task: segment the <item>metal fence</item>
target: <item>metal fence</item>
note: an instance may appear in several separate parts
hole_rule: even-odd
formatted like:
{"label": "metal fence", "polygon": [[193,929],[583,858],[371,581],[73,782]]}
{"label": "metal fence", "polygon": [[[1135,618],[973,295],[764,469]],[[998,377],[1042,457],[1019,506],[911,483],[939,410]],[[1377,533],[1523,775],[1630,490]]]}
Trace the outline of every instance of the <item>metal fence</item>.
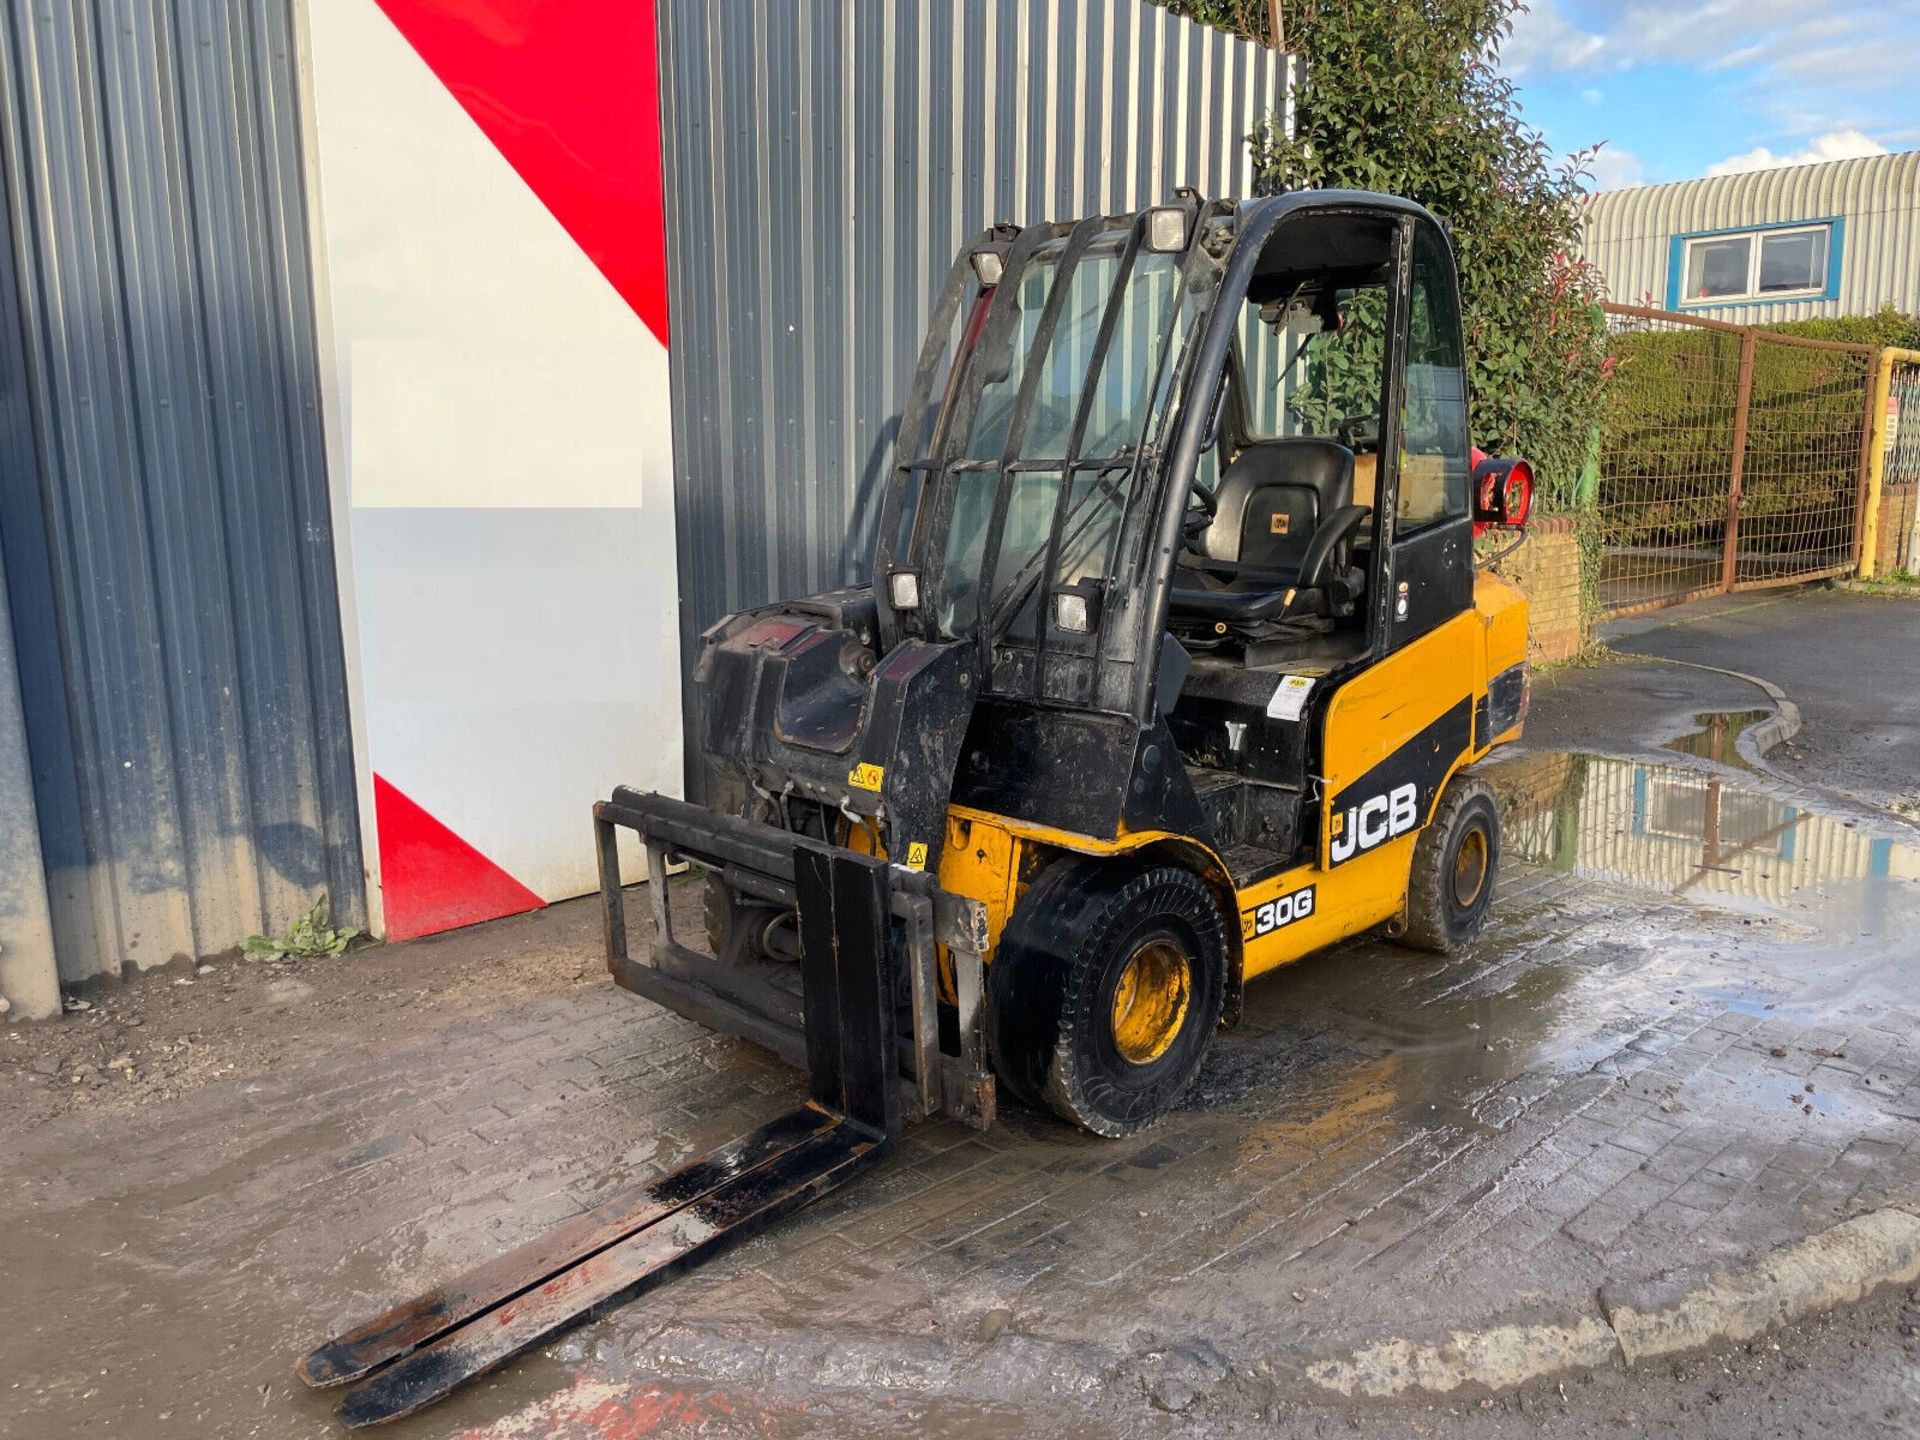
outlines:
{"label": "metal fence", "polygon": [[1693,316],[1629,306],[1608,305],[1614,363],[1595,501],[1603,545],[1599,603],[1609,614],[1629,613],[1712,593],[1802,582],[1851,571],[1861,558],[1874,347],[1803,339]]}

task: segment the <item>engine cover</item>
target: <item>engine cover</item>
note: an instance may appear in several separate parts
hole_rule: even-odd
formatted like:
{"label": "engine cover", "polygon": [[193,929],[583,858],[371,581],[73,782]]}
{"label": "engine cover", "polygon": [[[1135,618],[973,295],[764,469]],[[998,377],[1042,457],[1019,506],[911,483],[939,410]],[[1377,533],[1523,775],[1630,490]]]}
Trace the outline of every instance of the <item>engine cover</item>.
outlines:
{"label": "engine cover", "polygon": [[696,735],[713,802],[752,819],[759,794],[795,796],[877,822],[891,858],[914,869],[937,867],[954,773],[979,684],[977,648],[969,642],[901,641],[882,656],[873,648],[878,629],[870,590],[838,591],[726,617],[704,634],[693,680]]}

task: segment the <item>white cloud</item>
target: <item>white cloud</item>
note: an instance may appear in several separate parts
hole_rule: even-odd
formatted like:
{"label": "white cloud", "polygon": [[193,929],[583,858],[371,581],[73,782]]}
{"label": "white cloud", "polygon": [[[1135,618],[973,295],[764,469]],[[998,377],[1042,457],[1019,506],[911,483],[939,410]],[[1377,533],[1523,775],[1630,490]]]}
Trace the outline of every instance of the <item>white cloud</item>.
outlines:
{"label": "white cloud", "polygon": [[1777,154],[1764,145],[1709,166],[1705,172],[1707,176],[1718,176],[1817,163],[1834,160],[1888,154],[1886,147],[1855,128],[1818,135],[1801,151]]}
{"label": "white cloud", "polygon": [[1589,165],[1595,189],[1601,191],[1628,188],[1646,183],[1644,163],[1633,153],[1610,144],[1604,144],[1598,150]]}
{"label": "white cloud", "polygon": [[[1562,75],[1587,108],[1602,114],[1628,92],[1647,89],[1643,76],[1657,70],[1691,72],[1683,82],[1708,88],[1756,149],[1723,161],[1707,173],[1719,174],[1908,148],[1914,110],[1911,57],[1920,38],[1920,3],[1910,0],[1731,0],[1528,0],[1499,56],[1502,70],[1524,86]],[[1625,158],[1602,160],[1597,180],[1603,187],[1640,178]],[[1662,174],[1675,168],[1664,147],[1636,134],[1651,170]],[[1798,137],[1817,137],[1780,154],[1767,147]]]}
{"label": "white cloud", "polygon": [[1592,30],[1568,18],[1560,0],[1536,0],[1515,17],[1513,33],[1500,52],[1505,69],[1519,77],[1530,71],[1617,70],[1641,63],[1679,64],[1717,70],[1754,66],[1791,68],[1806,74],[1841,79],[1876,61],[1888,49],[1881,5],[1870,0],[1833,0],[1810,8],[1803,0],[1643,0],[1597,7]]}
{"label": "white cloud", "polygon": [[1539,0],[1515,15],[1513,33],[1499,49],[1503,67],[1513,76],[1523,76],[1531,70],[1552,72],[1578,69],[1599,62],[1606,45],[1604,37],[1580,29],[1565,18],[1555,0]]}
{"label": "white cloud", "polygon": [[1756,97],[1776,101],[1781,90],[1815,87],[1827,106],[1867,89],[1903,87],[1911,68],[1911,51],[1897,22],[1889,23],[1883,0],[1829,0],[1811,7],[1802,0],[1647,0],[1578,6],[1575,0],[1536,0],[1515,16],[1513,34],[1501,48],[1502,67],[1518,80],[1539,73],[1566,72],[1607,75],[1648,64],[1691,67],[1710,73],[1743,72]]}

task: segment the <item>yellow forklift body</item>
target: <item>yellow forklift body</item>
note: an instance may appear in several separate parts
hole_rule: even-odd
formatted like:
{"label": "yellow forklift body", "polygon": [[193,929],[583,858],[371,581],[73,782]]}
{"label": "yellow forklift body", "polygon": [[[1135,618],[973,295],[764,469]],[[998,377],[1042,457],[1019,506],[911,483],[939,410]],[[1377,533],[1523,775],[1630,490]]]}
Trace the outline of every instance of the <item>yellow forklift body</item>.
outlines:
{"label": "yellow forklift body", "polygon": [[[1236,890],[1219,855],[1195,837],[1160,831],[1122,832],[1110,837],[1089,836],[957,805],[950,807],[938,881],[943,890],[981,902],[987,912],[988,960],[1027,883],[1045,861],[1060,852],[1106,857],[1152,849],[1178,855],[1231,899],[1239,917],[1239,971],[1247,980],[1404,915],[1413,847],[1452,775],[1519,733],[1518,722],[1499,735],[1478,733],[1476,718],[1485,714],[1490,680],[1526,663],[1527,602],[1518,589],[1485,572],[1476,578],[1474,607],[1364,669],[1340,686],[1328,709],[1320,792],[1320,858]],[[1426,809],[1407,826],[1336,864],[1334,852],[1347,831],[1347,815],[1334,809],[1335,796],[1402,752],[1427,743],[1437,724],[1450,715],[1464,715],[1464,744],[1454,746]]]}

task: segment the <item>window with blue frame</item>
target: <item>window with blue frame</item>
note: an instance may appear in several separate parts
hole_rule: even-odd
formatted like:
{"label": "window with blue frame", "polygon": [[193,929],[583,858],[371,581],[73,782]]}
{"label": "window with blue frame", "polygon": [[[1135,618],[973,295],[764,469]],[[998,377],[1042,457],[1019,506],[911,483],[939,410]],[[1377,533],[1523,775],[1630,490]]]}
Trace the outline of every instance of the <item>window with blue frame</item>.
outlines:
{"label": "window with blue frame", "polygon": [[1669,275],[1670,304],[1680,307],[1764,303],[1793,300],[1837,298],[1842,224],[1835,218],[1674,236]]}

